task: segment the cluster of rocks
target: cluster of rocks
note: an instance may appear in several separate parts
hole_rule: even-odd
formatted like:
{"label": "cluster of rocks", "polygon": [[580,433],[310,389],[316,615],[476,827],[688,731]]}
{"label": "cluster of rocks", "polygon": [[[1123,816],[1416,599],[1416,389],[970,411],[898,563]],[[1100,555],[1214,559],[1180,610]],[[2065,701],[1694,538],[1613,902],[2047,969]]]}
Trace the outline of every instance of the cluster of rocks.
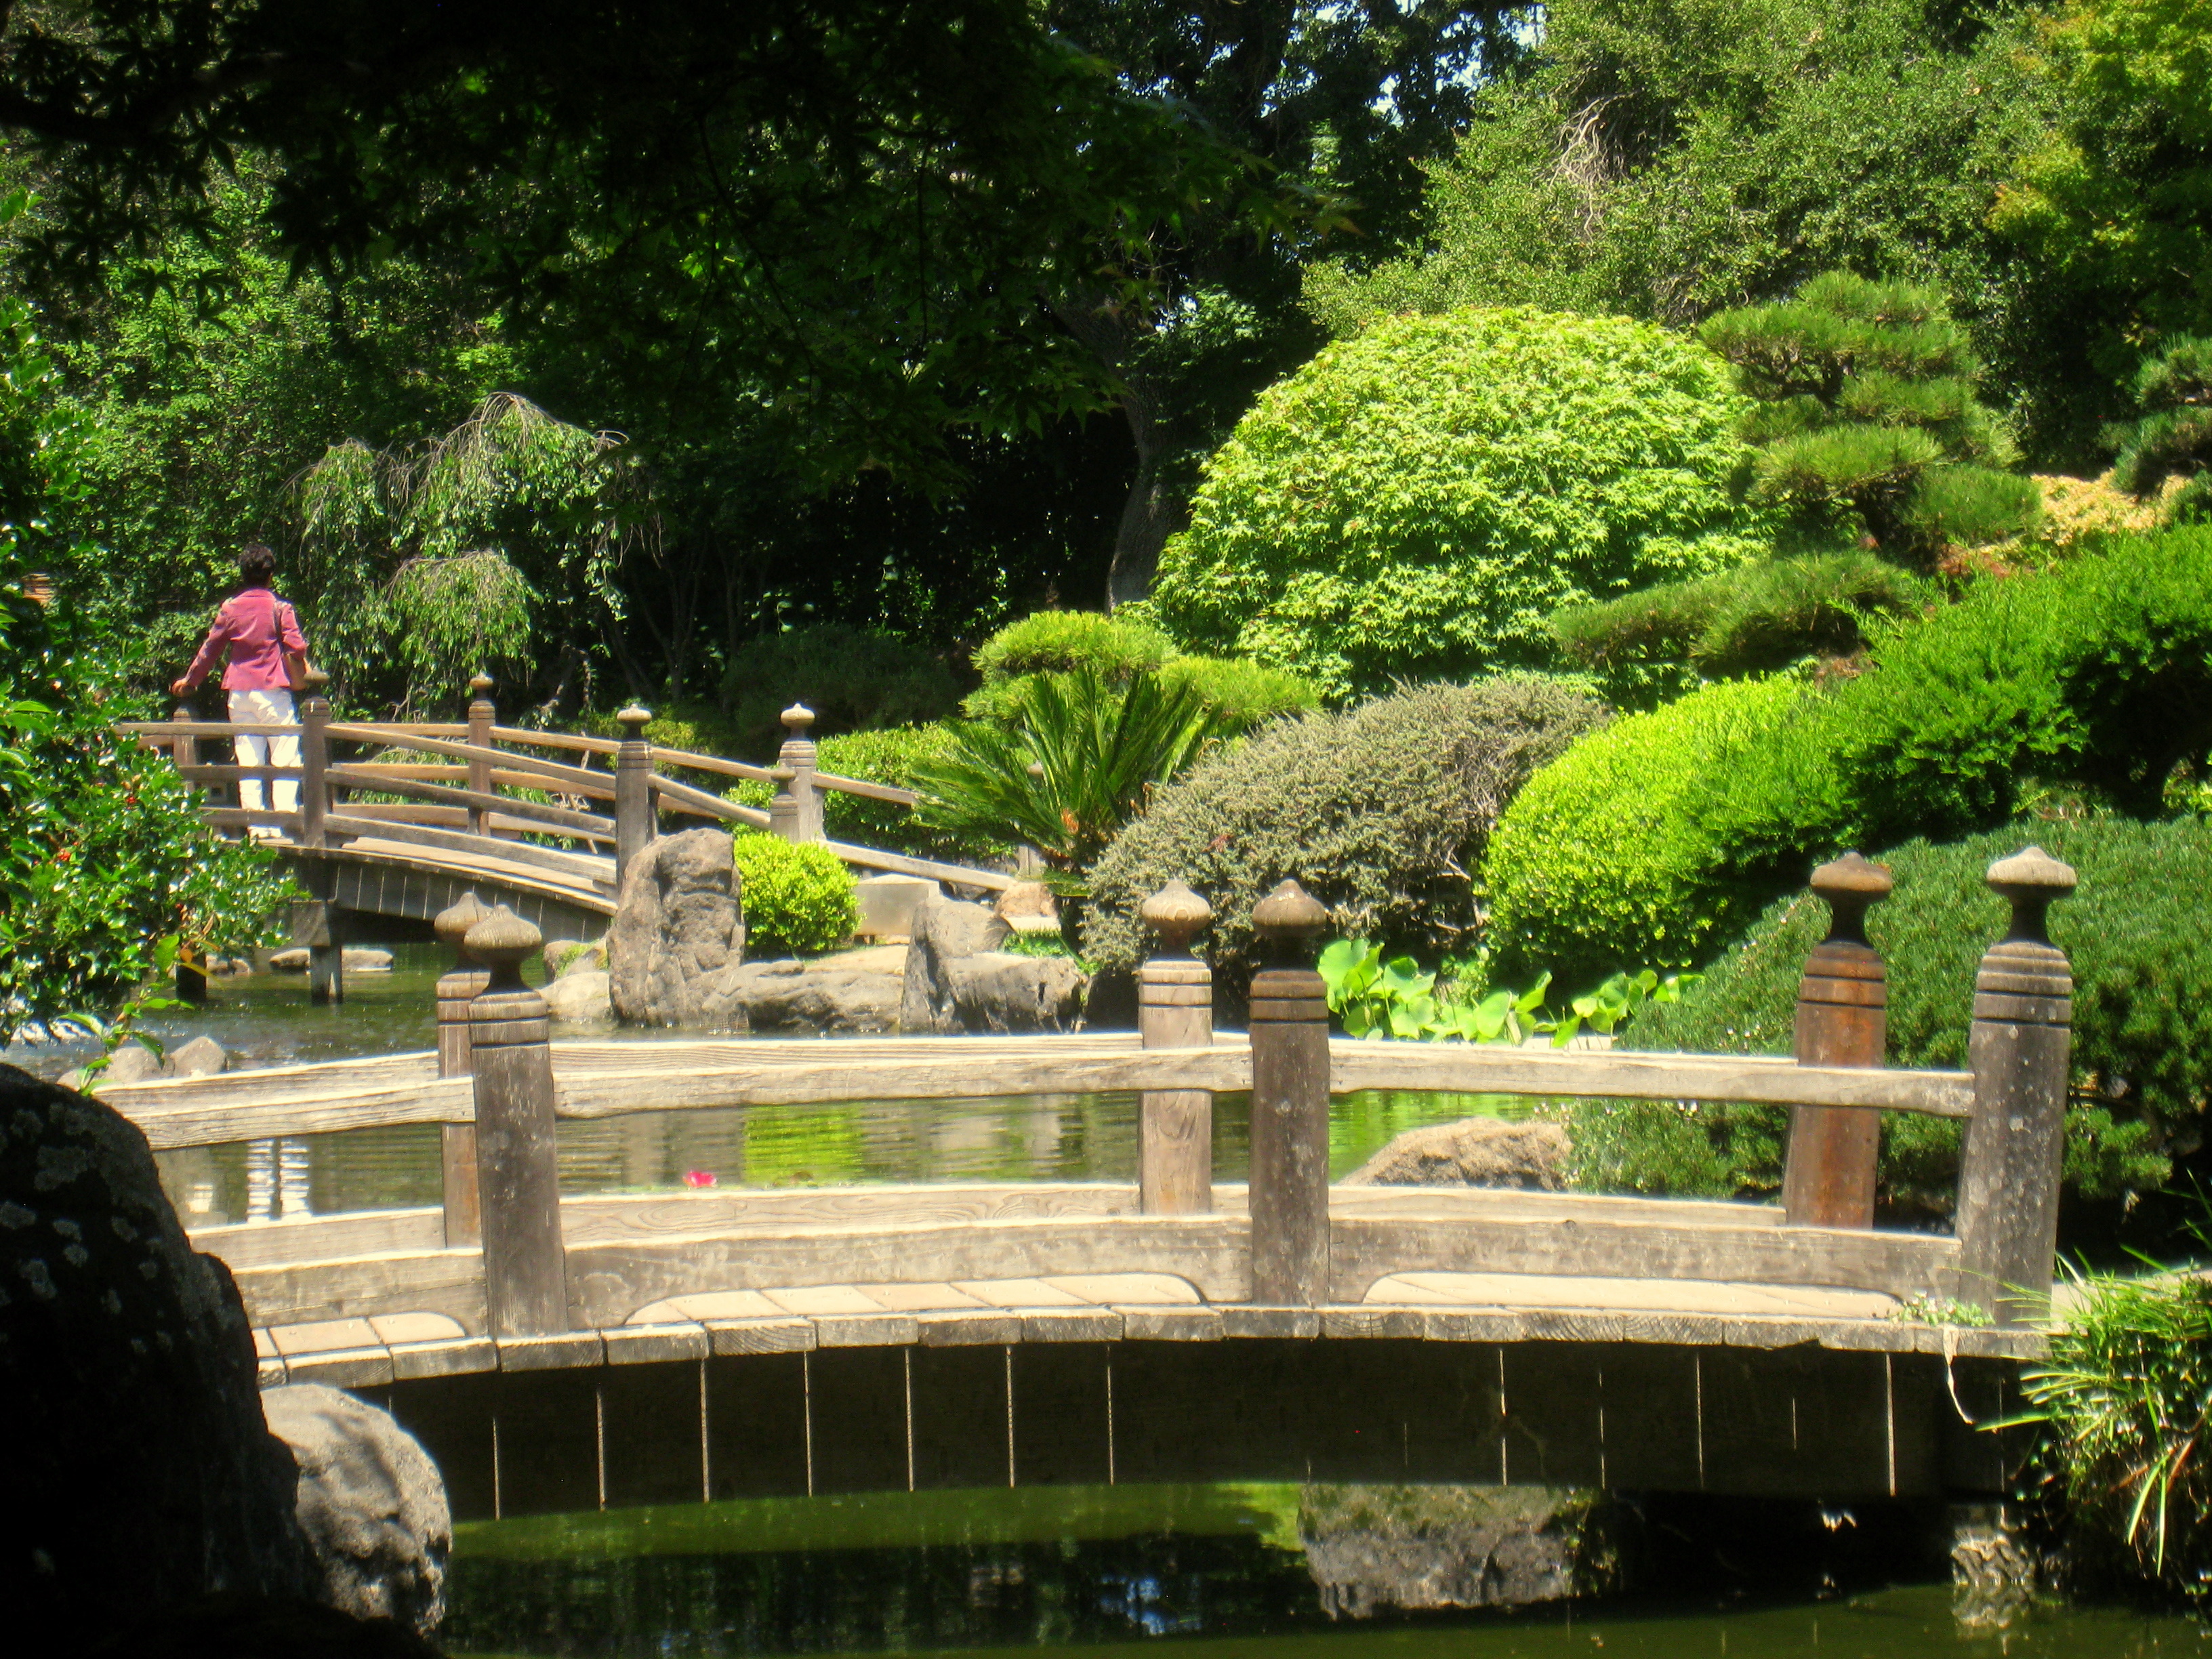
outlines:
{"label": "cluster of rocks", "polygon": [[1039,884],[1018,884],[992,906],[945,898],[935,884],[903,877],[863,882],[864,926],[880,943],[809,960],[746,961],[742,892],[726,833],[703,829],[655,840],[630,866],[611,930],[601,947],[563,942],[546,948],[551,977],[544,993],[556,1018],[574,1024],[611,1022],[712,1030],[913,1034],[1072,1030],[1079,1019],[1086,978],[1069,957],[1015,953],[1000,949],[1012,933],[1058,930],[1051,895]]}
{"label": "cluster of rocks", "polygon": [[1586,1493],[1541,1487],[1316,1486],[1303,1493],[1298,1526],[1308,1565],[1328,1616],[1366,1619],[1379,1607],[1411,1610],[1532,1605],[1611,1589],[1609,1514]]}
{"label": "cluster of rocks", "polygon": [[1571,1145],[1565,1129],[1556,1122],[1542,1121],[1510,1121],[1491,1117],[1476,1117],[1410,1130],[1399,1135],[1341,1183],[1349,1186],[1397,1185],[1501,1188],[1555,1191],[1565,1189]]}
{"label": "cluster of rocks", "polygon": [[[140,1083],[160,1078],[191,1078],[221,1074],[228,1068],[230,1056],[220,1042],[204,1033],[158,1056],[150,1049],[135,1042],[125,1042],[109,1056],[106,1066],[91,1080],[91,1092],[97,1093],[106,1087]],[[68,1072],[58,1081],[62,1088],[75,1090],[86,1087],[86,1072],[81,1068]]]}
{"label": "cluster of rocks", "polygon": [[[342,950],[342,968],[346,975],[388,973],[393,970],[393,956],[390,951],[372,947],[344,946]],[[273,952],[266,959],[271,971],[305,973],[310,966],[310,950],[301,945]]]}

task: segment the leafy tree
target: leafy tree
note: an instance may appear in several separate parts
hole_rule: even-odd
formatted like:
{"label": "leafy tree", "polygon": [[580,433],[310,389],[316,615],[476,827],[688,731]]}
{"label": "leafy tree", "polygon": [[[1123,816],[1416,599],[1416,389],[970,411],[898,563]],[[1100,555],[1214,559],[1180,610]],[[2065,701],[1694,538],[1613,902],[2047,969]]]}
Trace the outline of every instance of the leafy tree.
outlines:
{"label": "leafy tree", "polygon": [[1297,675],[1250,662],[1183,654],[1165,635],[1144,617],[1150,606],[1141,603],[1122,607],[1111,616],[1091,611],[1042,611],[1006,626],[978,647],[973,660],[984,683],[963,702],[963,711],[975,719],[1020,720],[1037,678],[1091,671],[1116,688],[1125,688],[1139,677],[1157,676],[1164,690],[1189,689],[1224,732],[1241,732],[1281,714],[1313,708],[1319,702],[1316,688]]}
{"label": "leafy tree", "polygon": [[[513,393],[489,398],[470,420],[432,444],[378,453],[357,441],[337,445],[299,477],[292,495],[306,558],[307,599],[339,690],[362,700],[395,689],[399,707],[459,696],[469,673],[489,667],[556,702],[587,671],[589,648],[617,611],[611,573],[625,545],[651,534],[650,504],[615,434],[568,426]],[[394,665],[397,684],[378,685],[367,671],[380,662]]]}
{"label": "leafy tree", "polygon": [[1189,528],[1171,543],[1151,606],[1161,624],[1187,647],[1297,672],[1338,702],[1405,678],[1466,677],[1504,666],[1548,665],[1555,648],[1546,619],[1559,605],[1725,568],[1771,547],[1773,513],[1743,502],[1735,482],[1749,455],[1735,430],[1747,404],[1727,386],[1727,367],[1705,349],[1644,323],[1507,308],[1394,319],[1334,345],[1267,392],[1208,465]]}
{"label": "leafy tree", "polygon": [[1874,282],[1831,271],[1807,282],[1792,300],[1729,311],[1707,319],[1699,338],[1736,367],[1740,388],[1759,403],[1745,421],[1746,437],[1759,447],[1759,475],[1762,489],[1824,526],[1838,520],[1891,556],[1925,566],[1949,545],[1977,545],[2018,534],[2034,525],[2041,501],[2033,481],[1997,470],[2014,457],[2010,443],[1975,395],[1982,365],[1937,291],[1923,284]]}
{"label": "leafy tree", "polygon": [[1840,9],[1825,0],[1559,0],[1547,8],[1528,70],[1480,88],[1455,154],[1432,168],[1425,232],[1410,252],[1311,268],[1306,295],[1325,326],[1341,336],[1380,316],[1481,303],[1620,312],[1682,326],[1746,301],[1784,295],[1826,270],[1902,276],[1938,286],[1959,309],[2039,458],[2078,465],[2093,452],[2104,395],[2093,384],[2085,398],[2080,318],[2071,301],[2021,267],[2014,244],[1992,232],[1989,217],[2020,159],[2041,142],[2057,94],[2034,68],[2030,6],[1874,0]]}
{"label": "leafy tree", "polygon": [[[232,949],[255,944],[283,890],[264,853],[218,841],[198,817],[196,799],[164,759],[113,732],[112,722],[139,714],[115,682],[116,641],[89,624],[65,592],[54,593],[41,573],[60,564],[89,562],[94,553],[59,528],[60,513],[91,488],[82,462],[94,435],[80,412],[60,398],[59,372],[21,301],[0,297],[0,726],[8,739],[0,750],[0,1039],[71,1016],[86,1024],[111,1012],[180,947]],[[27,204],[21,194],[0,202],[0,228],[20,217]]]}

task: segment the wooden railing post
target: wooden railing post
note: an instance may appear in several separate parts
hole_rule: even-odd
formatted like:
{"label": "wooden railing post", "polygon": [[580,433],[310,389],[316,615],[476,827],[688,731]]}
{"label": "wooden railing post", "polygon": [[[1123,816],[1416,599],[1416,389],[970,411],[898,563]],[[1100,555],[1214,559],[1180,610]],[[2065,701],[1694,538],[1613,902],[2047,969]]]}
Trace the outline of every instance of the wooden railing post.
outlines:
{"label": "wooden railing post", "polygon": [[653,766],[651,746],[642,733],[650,716],[647,711],[634,705],[623,709],[616,717],[623,732],[617,757],[615,784],[615,817],[617,821],[616,887],[618,895],[631,862],[654,839],[658,828],[651,782]]}
{"label": "wooden railing post", "polygon": [[[471,1002],[485,990],[490,978],[488,970],[468,953],[465,939],[470,928],[492,913],[471,890],[437,915],[433,924],[437,939],[454,951],[453,967],[438,981],[435,991],[439,1074],[442,1079],[471,1074]],[[447,1123],[441,1126],[441,1160],[445,1244],[449,1248],[479,1243],[481,1237],[476,1131],[473,1123]]]}
{"label": "wooden railing post", "polygon": [[[1886,1059],[1886,966],[1865,937],[1866,911],[1893,890],[1890,872],[1852,852],[1814,871],[1810,886],[1830,907],[1828,936],[1811,951],[1801,980],[1795,1018],[1795,1058],[1802,1065],[1880,1067]],[[1782,1186],[1785,1216],[1790,1224],[1863,1229],[1873,1225],[1881,1114],[1856,1109],[1799,1106],[1792,1109]]]}
{"label": "wooden railing post", "polygon": [[[179,732],[166,740],[172,763],[179,769],[198,764],[199,757],[198,738],[187,733]],[[198,721],[197,707],[189,700],[180,700],[173,707],[172,723],[181,726]]]}
{"label": "wooden railing post", "polygon": [[[473,746],[491,747],[497,708],[489,694],[495,683],[488,675],[479,672],[470,680],[471,700],[467,708],[467,742]],[[468,786],[471,791],[488,794],[493,792],[492,763],[487,757],[471,757],[468,762]],[[487,836],[495,834],[489,810],[478,806],[469,807],[469,826],[471,832]]]}
{"label": "wooden railing post", "polygon": [[[1139,1038],[1145,1048],[1207,1047],[1212,1042],[1212,975],[1208,965],[1189,954],[1189,941],[1213,919],[1207,901],[1176,879],[1142,903],[1139,917],[1158,937],[1160,950],[1139,968],[1138,975]],[[1212,1096],[1206,1091],[1146,1091],[1141,1096],[1139,1160],[1139,1208],[1143,1213],[1171,1214],[1205,1213],[1211,1210]]]}
{"label": "wooden railing post", "polygon": [[555,1122],[556,1100],[547,1004],[521,981],[520,963],[543,945],[539,931],[501,905],[467,930],[464,948],[489,970],[488,988],[470,1004],[471,1063],[473,1075],[481,1227],[489,1329],[495,1337],[543,1334],[568,1328],[564,1251],[559,1212]]}
{"label": "wooden railing post", "polygon": [[1285,880],[1255,908],[1252,926],[1269,947],[1274,962],[1254,977],[1250,998],[1251,1096],[1249,1200],[1253,1299],[1261,1304],[1317,1305],[1328,1300],[1329,1278],[1328,1194],[1328,1019],[1324,982],[1312,967],[1312,939],[1326,921],[1326,910],[1294,880]]}
{"label": "wooden railing post", "polygon": [[774,792],[769,811],[769,833],[788,842],[801,842],[806,839],[800,829],[800,811],[797,798],[791,787],[796,775],[793,769],[780,762],[768,769]]}
{"label": "wooden railing post", "polygon": [[816,717],[805,705],[794,704],[780,716],[789,734],[779,750],[778,764],[789,769],[793,775],[785,787],[793,799],[792,829],[786,832],[788,839],[799,842],[817,842],[823,839],[824,832],[819,788],[814,781],[818,764],[818,749],[807,734]]}
{"label": "wooden railing post", "polygon": [[[327,848],[326,817],[330,804],[328,726],[331,711],[325,690],[328,678],[320,670],[308,669],[304,697],[300,701],[301,769],[299,846],[312,852]],[[336,1003],[343,1001],[343,934],[332,902],[332,872],[321,860],[310,857],[302,869],[303,883],[313,896],[304,942],[309,951],[309,993],[312,1004]]]}
{"label": "wooden railing post", "polygon": [[[180,1000],[195,1004],[204,1004],[209,993],[205,959],[195,948],[180,948],[173,970],[174,993]],[[181,732],[167,741],[172,763],[180,769],[198,763],[198,739]],[[180,700],[173,706],[172,721],[179,725],[196,721],[198,711],[189,700]],[[250,839],[250,830],[241,828],[240,837]]]}
{"label": "wooden railing post", "polygon": [[1987,884],[2013,906],[2008,932],[1981,959],[1977,975],[1969,1049],[1975,1097],[1961,1151],[1956,1225],[1960,1248],[1960,1298],[1987,1308],[2000,1326],[2022,1324],[2045,1312],[2053,1277],[2069,1072],[2072,978],[2067,957],[2048,939],[2045,918],[2050,902],[2074,890],[2077,880],[2072,869],[2033,846],[1989,866]]}

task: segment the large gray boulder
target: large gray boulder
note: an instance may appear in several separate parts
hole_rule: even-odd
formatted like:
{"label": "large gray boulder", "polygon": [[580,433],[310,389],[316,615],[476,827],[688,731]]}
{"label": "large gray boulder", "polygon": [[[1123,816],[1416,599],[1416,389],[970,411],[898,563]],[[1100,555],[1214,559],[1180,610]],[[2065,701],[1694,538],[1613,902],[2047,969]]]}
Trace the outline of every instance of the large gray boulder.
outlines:
{"label": "large gray boulder", "polygon": [[900,1018],[901,1028],[909,1035],[955,1033],[963,1030],[951,963],[994,951],[1010,933],[1009,924],[988,906],[940,897],[927,898],[915,911],[906,961]]}
{"label": "large gray boulder", "polygon": [[262,1394],[262,1407],[270,1430],[289,1448],[297,1467],[296,1516],[321,1574],[323,1601],[359,1619],[387,1618],[428,1636],[444,1618],[446,1565],[453,1541],[450,1512],[442,1479],[432,1460],[387,1413],[331,1387],[307,1382],[274,1388]]}
{"label": "large gray boulder", "polygon": [[748,1029],[756,1031],[776,1030],[851,1033],[879,1033],[898,1030],[905,983],[900,962],[907,948],[895,945],[855,951],[809,961],[788,959],[745,964],[738,976],[738,995]]}
{"label": "large gray boulder", "polygon": [[1559,1124],[1543,1121],[1511,1122],[1491,1117],[1477,1117],[1410,1130],[1396,1137],[1341,1183],[1349,1186],[1403,1185],[1563,1189],[1571,1146],[1566,1133]]}
{"label": "large gray boulder", "polygon": [[212,1593],[295,1598],[313,1583],[294,1512],[295,1473],[290,1455],[263,1425],[251,1332],[234,1283],[221,1261],[193,1252],[164,1195],[143,1133],[101,1103],[0,1065],[0,1420],[8,1498],[0,1508],[0,1595],[10,1649],[25,1653],[85,1652],[126,1621]]}
{"label": "large gray boulder", "polygon": [[743,960],[744,930],[731,836],[719,830],[700,829],[656,839],[634,859],[627,872],[607,942],[612,1008],[618,1018],[631,1024],[727,1030],[738,1023],[737,976]]}
{"label": "large gray boulder", "polygon": [[969,1033],[1013,1033],[1074,1030],[1080,1021],[1087,979],[1077,964],[1066,957],[1036,957],[992,951],[950,961],[946,965],[957,1029]]}

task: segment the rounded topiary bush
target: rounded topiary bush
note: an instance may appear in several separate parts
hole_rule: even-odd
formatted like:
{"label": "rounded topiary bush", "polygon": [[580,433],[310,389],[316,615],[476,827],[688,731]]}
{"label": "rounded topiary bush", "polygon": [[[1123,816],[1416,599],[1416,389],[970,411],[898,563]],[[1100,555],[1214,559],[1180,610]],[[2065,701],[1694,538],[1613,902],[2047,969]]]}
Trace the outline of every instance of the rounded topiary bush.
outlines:
{"label": "rounded topiary bush", "polygon": [[1113,614],[1049,610],[1031,614],[999,630],[975,652],[974,661],[984,684],[964,700],[963,710],[969,717],[1014,723],[1022,720],[1037,677],[1090,672],[1110,685],[1124,689],[1139,675],[1156,675],[1167,690],[1187,685],[1225,729],[1242,732],[1284,714],[1301,712],[1319,706],[1318,688],[1296,674],[1250,661],[1184,654],[1153,624],[1127,607]]}
{"label": "rounded topiary bush", "polygon": [[1554,647],[1545,620],[1561,605],[1726,568],[1770,547],[1771,511],[1745,504],[1750,453],[1736,432],[1747,402],[1731,389],[1729,366],[1696,343],[1628,319],[1547,313],[1528,308],[1468,308],[1442,315],[1395,318],[1329,348],[1264,394],[1206,466],[1188,528],[1168,544],[1150,603],[1153,614],[1186,647],[1296,670],[1337,700],[1385,689],[1395,678],[1452,678],[1549,662]]}
{"label": "rounded topiary bush", "polygon": [[1685,805],[1709,775],[1725,775],[1738,755],[1802,693],[1798,682],[1775,679],[1716,684],[1650,713],[1627,716],[1589,734],[1529,781],[1500,820],[1482,873],[1491,902],[1486,942],[1493,980],[1518,984],[1548,969],[1561,984],[1579,985],[1622,969],[1696,966],[1718,936],[1748,920],[1765,894],[1744,892],[1717,876],[1711,850]]}
{"label": "rounded topiary bush", "polygon": [[756,957],[813,956],[834,950],[849,941],[860,921],[853,874],[836,855],[820,845],[795,844],[766,834],[749,833],[733,836],[733,855],[739,879],[739,897],[746,933],[746,954]]}
{"label": "rounded topiary bush", "polygon": [[[1946,845],[1916,840],[1881,855],[1897,886],[1869,915],[1868,937],[1887,962],[1889,992],[1887,1060],[1895,1066],[1965,1066],[1976,963],[2004,930],[2009,909],[1985,885],[1987,866],[2032,841],[2076,868],[2080,887],[2050,909],[2050,934],[2073,962],[2075,1097],[2069,1108],[2067,1181],[2090,1197],[2156,1187],[2166,1178],[2169,1156],[2197,1148],[2212,1085],[2212,935],[2203,927],[2199,896],[2212,882],[2212,829],[2195,821],[2142,823],[2106,818],[2021,823]],[[1788,1115],[1781,1109],[1588,1103],[1577,1108],[1572,1135],[1583,1183],[1605,1189],[1723,1194],[1778,1187]],[[1787,1054],[1791,1049],[1795,997],[1808,954],[1826,932],[1826,906],[1807,891],[1775,902],[1678,1004],[1649,1006],[1623,1035],[1622,1046],[1644,1050]],[[1947,1119],[1883,1114],[1883,1188],[1891,1200],[1938,1211],[1949,1207],[1955,1178],[1959,1128]]]}
{"label": "rounded topiary bush", "polygon": [[1085,950],[1110,968],[1131,967],[1151,948],[1134,917],[1137,905],[1171,878],[1182,878],[1211,901],[1218,917],[1203,946],[1230,998],[1238,997],[1253,968],[1250,911],[1258,899],[1286,877],[1294,877],[1330,908],[1336,930],[1431,954],[1466,946],[1477,917],[1469,871],[1478,863],[1498,814],[1528,776],[1603,718],[1602,706],[1574,684],[1536,676],[1504,676],[1467,685],[1413,687],[1339,714],[1316,713],[1285,720],[1202,762],[1185,780],[1162,791],[1146,816],[1124,829],[1091,871],[1094,907],[1084,932]]}

